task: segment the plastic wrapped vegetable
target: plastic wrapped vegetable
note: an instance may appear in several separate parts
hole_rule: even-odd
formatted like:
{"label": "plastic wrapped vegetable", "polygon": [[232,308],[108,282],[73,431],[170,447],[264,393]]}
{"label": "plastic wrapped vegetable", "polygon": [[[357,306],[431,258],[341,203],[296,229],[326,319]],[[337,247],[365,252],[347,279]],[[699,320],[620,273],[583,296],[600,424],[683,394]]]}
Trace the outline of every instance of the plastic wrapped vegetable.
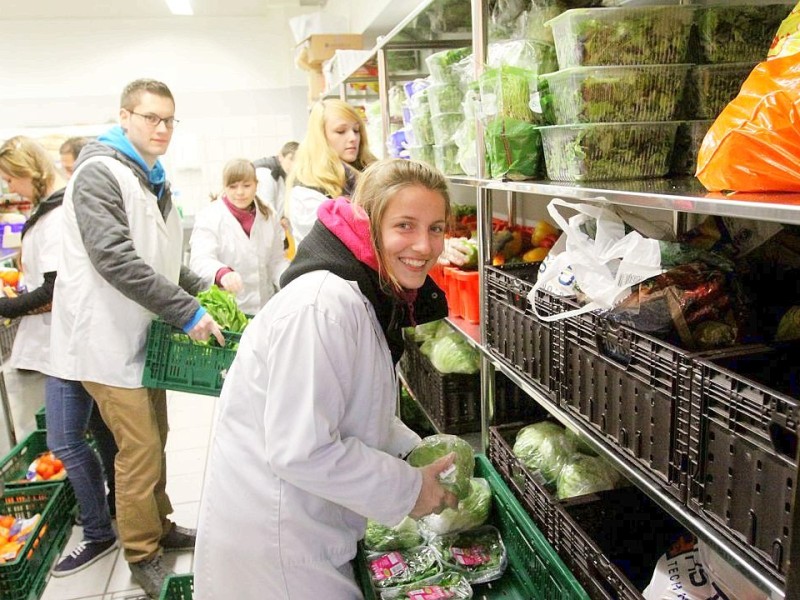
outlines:
{"label": "plastic wrapped vegetable", "polygon": [[558,434],[551,435],[544,438],[536,450],[524,464],[534,470],[538,470],[549,485],[555,483],[562,469],[576,452],[575,438],[567,435],[564,429]]}
{"label": "plastic wrapped vegetable", "polygon": [[542,168],[542,152],[541,137],[537,127],[529,123],[509,118],[495,118],[488,123],[485,130],[485,139],[487,163],[492,178],[499,179],[521,180],[535,178],[540,175]]}
{"label": "plastic wrapped vegetable", "polygon": [[412,584],[389,589],[381,593],[381,600],[422,600],[439,598],[457,600],[467,600],[473,598],[473,592],[470,583],[463,575],[453,572],[445,572],[420,583]]}
{"label": "plastic wrapped vegetable", "polygon": [[478,372],[480,368],[480,356],[478,351],[470,345],[460,333],[454,331],[444,336],[433,340],[429,357],[433,366],[440,372],[445,374],[452,373],[472,374]]}
{"label": "plastic wrapped vegetable", "polygon": [[394,550],[405,550],[417,547],[422,544],[423,540],[416,521],[407,516],[397,525],[393,527],[386,526],[372,520],[368,520],[364,541],[364,546],[368,552],[386,552]]}
{"label": "plastic wrapped vegetable", "polygon": [[430,464],[451,452],[455,452],[456,456],[453,469],[448,473],[439,476],[443,486],[451,491],[461,500],[467,498],[471,490],[471,480],[475,466],[474,451],[468,442],[454,435],[446,434],[437,434],[423,439],[417,447],[408,455],[407,462],[414,467],[422,467]]}
{"label": "plastic wrapped vegetable", "polygon": [[557,480],[557,498],[564,499],[594,493],[615,488],[620,480],[620,475],[606,460],[598,456],[591,456],[578,453],[573,456],[572,460],[562,467]]}
{"label": "plastic wrapped vegetable", "polygon": [[513,449],[513,454],[525,463],[538,449],[543,440],[550,436],[563,434],[564,428],[558,424],[551,421],[541,421],[522,428],[517,434]]}
{"label": "plastic wrapped vegetable", "polygon": [[439,536],[430,541],[430,545],[437,553],[445,567],[462,573],[473,584],[489,582],[501,577],[507,565],[507,553],[499,532],[495,527],[488,525],[475,529]]}
{"label": "plastic wrapped vegetable", "polygon": [[369,557],[369,571],[374,585],[380,589],[421,582],[443,571],[436,554],[429,546],[419,546],[413,549],[373,555]]}
{"label": "plastic wrapped vegetable", "polygon": [[800,339],[800,306],[793,306],[784,314],[779,323],[775,337],[775,341],[784,341]]}
{"label": "plastic wrapped vegetable", "polygon": [[452,332],[452,329],[444,319],[440,319],[405,329],[414,341],[421,342],[431,339],[435,339]]}
{"label": "plastic wrapped vegetable", "polygon": [[462,530],[471,529],[481,526],[486,522],[490,514],[492,493],[488,482],[482,478],[473,478],[470,482],[470,491],[467,497],[459,502],[456,509],[445,508],[440,514],[431,514],[421,519],[419,523],[419,528],[426,537],[432,537]]}

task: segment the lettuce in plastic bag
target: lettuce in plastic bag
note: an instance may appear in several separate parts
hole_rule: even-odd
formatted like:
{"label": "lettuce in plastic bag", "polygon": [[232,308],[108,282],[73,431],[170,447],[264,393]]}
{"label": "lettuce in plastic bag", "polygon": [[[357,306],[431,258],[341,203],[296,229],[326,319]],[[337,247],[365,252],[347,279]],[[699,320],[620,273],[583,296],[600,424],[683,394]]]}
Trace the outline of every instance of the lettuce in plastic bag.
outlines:
{"label": "lettuce in plastic bag", "polygon": [[368,520],[363,544],[368,552],[385,552],[395,550],[406,550],[421,545],[423,541],[416,521],[407,516],[397,525],[393,527],[386,526],[372,520]]}
{"label": "lettuce in plastic bag", "polygon": [[427,538],[457,531],[479,527],[487,521],[490,513],[492,493],[488,482],[482,478],[473,478],[470,482],[470,491],[467,497],[460,501],[456,509],[446,508],[439,514],[431,514],[421,519],[419,523],[420,529]]}
{"label": "lettuce in plastic bag", "polygon": [[513,450],[515,455],[529,468],[534,471],[539,471],[545,483],[550,484],[555,482],[562,468],[577,450],[577,440],[575,436],[567,433],[565,429],[559,425],[548,421],[543,421],[524,428],[518,433]]}
{"label": "lettuce in plastic bag", "polygon": [[431,344],[429,357],[433,366],[440,372],[444,374],[451,373],[473,374],[478,372],[480,368],[480,353],[468,343],[462,334],[454,331],[444,336],[436,339]]}
{"label": "lettuce in plastic bag", "polygon": [[375,586],[380,589],[419,582],[427,579],[442,572],[442,568],[436,553],[429,547],[423,545],[413,549],[401,551],[395,551],[369,556],[369,572]]}
{"label": "lettuce in plastic bag", "polygon": [[557,481],[557,498],[564,499],[611,489],[616,487],[621,478],[620,474],[604,459],[598,456],[590,456],[578,453],[570,461],[561,468]]}
{"label": "lettuce in plastic bag", "polygon": [[422,467],[430,464],[451,452],[455,452],[456,456],[452,473],[445,473],[445,477],[439,477],[443,487],[451,491],[461,500],[467,498],[471,490],[471,480],[475,466],[474,451],[468,442],[454,435],[446,434],[437,434],[422,439],[419,445],[411,451],[407,459],[408,463],[414,467]]}
{"label": "lettuce in plastic bag", "polygon": [[558,424],[551,421],[541,421],[522,428],[517,434],[513,449],[513,454],[525,463],[537,450],[542,441],[547,437],[563,433],[564,429]]}
{"label": "lettuce in plastic bag", "polygon": [[501,577],[507,565],[507,552],[498,530],[489,524],[475,529],[438,536],[430,542],[431,547],[435,550],[445,567],[463,573],[472,584],[483,583],[497,579]]}

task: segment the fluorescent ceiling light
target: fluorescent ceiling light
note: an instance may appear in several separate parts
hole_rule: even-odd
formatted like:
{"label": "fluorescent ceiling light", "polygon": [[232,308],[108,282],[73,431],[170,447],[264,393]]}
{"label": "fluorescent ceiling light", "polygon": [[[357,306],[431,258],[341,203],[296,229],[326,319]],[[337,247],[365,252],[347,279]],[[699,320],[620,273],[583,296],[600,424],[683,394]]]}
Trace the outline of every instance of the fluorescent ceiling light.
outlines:
{"label": "fluorescent ceiling light", "polygon": [[194,15],[193,10],[191,5],[190,0],[165,0],[171,12],[175,15]]}

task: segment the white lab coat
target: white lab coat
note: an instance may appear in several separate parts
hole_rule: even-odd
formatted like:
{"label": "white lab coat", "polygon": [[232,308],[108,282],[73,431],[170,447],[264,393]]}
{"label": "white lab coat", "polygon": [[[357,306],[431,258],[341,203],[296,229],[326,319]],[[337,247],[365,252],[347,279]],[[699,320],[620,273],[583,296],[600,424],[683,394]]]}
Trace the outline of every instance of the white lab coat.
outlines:
{"label": "white lab coat", "polygon": [[200,510],[195,558],[195,599],[204,600],[227,598],[312,600],[318,598],[342,600],[361,598],[360,590],[345,572],[365,529],[365,516],[387,524],[396,524],[412,510],[421,488],[421,473],[400,459],[418,444],[420,438],[395,417],[397,383],[389,349],[371,304],[354,284],[323,270],[302,275],[278,293],[248,326],[221,394],[219,411]]}
{"label": "white lab coat", "polygon": [[[63,224],[62,257],[55,286],[51,335],[51,365],[55,376],[73,381],[90,381],[102,384],[132,389],[142,387],[147,335],[154,314],[125,296],[105,280],[93,267],[81,238],[75,214],[72,193],[75,174],[68,185],[63,205]],[[119,161],[107,156],[97,156],[84,161],[75,172],[97,160],[105,164],[117,181],[122,192],[132,240],[139,256],[158,273],[177,285],[179,280],[182,257],[182,229],[175,205],[164,222],[154,195],[143,187],[133,172]]]}
{"label": "white lab coat", "polygon": [[317,212],[320,206],[328,197],[316,190],[301,186],[293,186],[290,193],[289,205],[287,208],[288,217],[291,224],[291,232],[297,246],[299,245],[302,239],[307,236],[317,219]]}
{"label": "white lab coat", "polygon": [[280,275],[288,264],[284,256],[282,229],[274,213],[267,219],[258,209],[249,237],[221,199],[213,202],[197,214],[190,241],[191,249],[190,268],[210,285],[214,282],[216,274],[223,267],[230,267],[243,278],[243,290],[237,295],[237,304],[244,313],[254,315],[278,289]]}
{"label": "white lab coat", "polygon": [[[22,271],[25,275],[25,284],[30,291],[43,286],[45,273],[57,271],[60,255],[63,208],[59,206],[53,209],[43,216],[28,230],[23,238],[21,250]],[[14,368],[31,370],[50,375],[50,334],[51,312],[22,316],[15,339],[9,363]]]}
{"label": "white lab coat", "polygon": [[285,200],[285,180],[282,176],[276,180],[272,175],[271,170],[267,168],[262,167],[256,169],[257,187],[257,194],[259,198],[273,209],[279,218],[283,216]]}

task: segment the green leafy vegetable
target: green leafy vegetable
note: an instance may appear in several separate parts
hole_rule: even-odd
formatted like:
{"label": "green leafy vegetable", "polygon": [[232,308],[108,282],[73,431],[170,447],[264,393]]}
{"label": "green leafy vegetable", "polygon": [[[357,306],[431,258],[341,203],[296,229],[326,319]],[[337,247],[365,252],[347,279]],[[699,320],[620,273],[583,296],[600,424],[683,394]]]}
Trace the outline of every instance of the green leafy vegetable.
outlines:
{"label": "green leafy vegetable", "polygon": [[431,344],[429,357],[433,366],[441,373],[455,373],[470,374],[477,373],[480,368],[480,353],[467,342],[463,335],[454,331],[446,335],[435,339]]}
{"label": "green leafy vegetable", "polygon": [[518,434],[513,451],[527,467],[534,471],[539,471],[546,484],[554,483],[558,477],[562,468],[570,459],[576,451],[577,441],[574,435],[570,435],[563,427],[548,421],[543,421],[522,429]]}
{"label": "green leafy vegetable", "polygon": [[223,330],[238,333],[242,332],[248,323],[248,318],[239,308],[236,302],[235,296],[229,292],[222,290],[214,284],[209,289],[199,293],[196,297],[200,303]]}
{"label": "green leafy vegetable", "polygon": [[466,498],[471,490],[471,480],[475,466],[474,451],[468,442],[454,435],[444,434],[437,434],[423,439],[417,447],[408,455],[407,462],[414,467],[422,467],[430,464],[452,452],[456,454],[454,465],[455,469],[444,478],[440,480],[443,486],[451,491],[461,500]]}
{"label": "green leafy vegetable", "polygon": [[442,561],[445,567],[463,573],[472,584],[483,583],[499,578],[503,573],[507,564],[507,553],[499,532],[495,527],[487,525],[475,529],[439,536],[431,540],[430,544]]}
{"label": "green leafy vegetable", "polygon": [[689,87],[686,96],[688,114],[699,119],[715,119],[719,114],[737,95],[743,83],[757,63],[750,62],[725,64],[703,65],[692,67],[689,82]]}
{"label": "green leafy vegetable", "polygon": [[492,492],[487,481],[481,478],[473,478],[470,482],[470,491],[467,497],[460,501],[456,509],[446,508],[441,513],[428,515],[420,520],[420,529],[429,537],[478,527],[484,524],[488,519],[491,507]]}
{"label": "green leafy vegetable", "polygon": [[726,63],[750,61],[754,63],[765,59],[776,32],[782,21],[791,11],[791,4],[738,4],[728,5],[720,4],[698,8],[696,19],[702,53],[701,62],[716,63]]}
{"label": "green leafy vegetable", "polygon": [[561,468],[557,481],[557,498],[562,499],[613,489],[621,479],[619,474],[604,458],[576,453],[568,463]]}
{"label": "green leafy vegetable", "polygon": [[401,600],[405,599],[418,600],[425,598],[438,598],[456,600],[470,600],[473,596],[472,587],[467,579],[461,574],[450,571],[440,574],[418,583],[401,586],[381,592],[381,600]]}
{"label": "green leafy vegetable", "polygon": [[420,546],[413,549],[401,551],[397,551],[371,556],[369,560],[369,568],[374,585],[381,589],[422,581],[440,573],[442,569],[435,552],[427,546]]}
{"label": "green leafy vegetable", "polygon": [[485,131],[486,157],[491,177],[496,179],[501,178],[513,180],[521,180],[535,178],[540,175],[542,164],[542,151],[541,136],[536,126],[526,122],[508,118],[498,118],[490,121],[487,125]]}
{"label": "green leafy vegetable", "polygon": [[437,115],[445,113],[460,113],[462,109],[462,102],[464,98],[464,92],[458,85],[450,84],[431,85],[428,89],[428,96],[432,115]]}
{"label": "green leafy vegetable", "polygon": [[372,520],[368,520],[364,541],[365,548],[370,552],[386,552],[394,550],[407,550],[421,545],[423,541],[416,521],[407,516],[397,526],[389,527]]}

